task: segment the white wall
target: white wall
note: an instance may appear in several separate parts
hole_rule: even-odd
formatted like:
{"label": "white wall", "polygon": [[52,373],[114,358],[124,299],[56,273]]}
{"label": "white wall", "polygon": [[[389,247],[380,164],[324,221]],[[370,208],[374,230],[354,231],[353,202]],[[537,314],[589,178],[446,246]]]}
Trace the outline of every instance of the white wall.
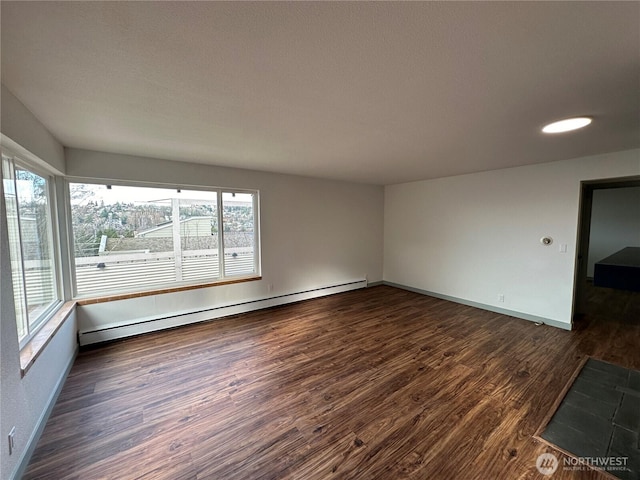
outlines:
{"label": "white wall", "polygon": [[631,246],[640,247],[640,187],[628,187],[626,188],[618,188],[598,189],[593,191],[593,198],[590,237],[588,263],[588,276],[593,277],[595,263],[615,253],[625,247]]}
{"label": "white wall", "polygon": [[0,89],[0,100],[1,104],[0,115],[0,121],[1,133],[28,150],[40,159],[47,163],[49,167],[60,173],[64,172],[65,166],[64,150],[62,146],[54,137],[39,121],[2,83]]}
{"label": "white wall", "polygon": [[[4,198],[0,181],[0,264],[0,440],[0,479],[11,479],[27,454],[30,440],[34,439],[48,409],[53,403],[58,386],[63,382],[76,352],[76,324],[74,315],[64,324],[23,378],[21,378],[16,324],[9,258],[7,231],[4,210]],[[63,148],[55,139],[15,97],[2,85],[1,132],[25,149],[37,155],[51,168],[57,171],[64,171]],[[12,426],[16,427],[16,449],[11,456],[8,455],[7,438]]]}
{"label": "white wall", "polygon": [[[370,282],[382,281],[384,191],[382,187],[252,171],[72,149],[67,149],[67,174],[73,177],[151,182],[165,184],[256,189],[260,191],[260,212],[262,280],[258,281],[127,300],[83,307],[78,312],[79,328],[83,330],[118,318],[123,320],[203,309],[334,285],[367,277]],[[271,283],[273,291],[267,289]]]}
{"label": "white wall", "polygon": [[[640,149],[570,160],[390,186],[385,187],[384,280],[495,309],[505,309],[522,318],[539,319],[568,329],[572,316],[573,284],[581,181],[640,175]],[[554,244],[544,247],[539,241],[542,236],[553,236]],[[559,246],[567,244],[567,253],[560,253]],[[504,302],[498,301],[498,295],[504,295]]]}

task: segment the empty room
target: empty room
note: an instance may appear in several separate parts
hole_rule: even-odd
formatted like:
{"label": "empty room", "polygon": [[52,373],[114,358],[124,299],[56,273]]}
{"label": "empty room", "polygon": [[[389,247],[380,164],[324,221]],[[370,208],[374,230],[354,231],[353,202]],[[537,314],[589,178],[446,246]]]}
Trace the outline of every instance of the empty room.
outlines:
{"label": "empty room", "polygon": [[0,478],[52,480],[457,479],[640,479],[640,2],[411,2],[1,1],[1,18],[0,355]]}

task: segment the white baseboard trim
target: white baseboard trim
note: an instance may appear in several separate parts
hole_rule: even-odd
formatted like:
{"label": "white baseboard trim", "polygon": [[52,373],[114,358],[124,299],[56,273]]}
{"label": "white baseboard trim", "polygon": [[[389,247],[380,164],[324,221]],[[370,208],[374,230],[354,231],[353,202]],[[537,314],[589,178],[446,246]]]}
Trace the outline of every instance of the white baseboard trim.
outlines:
{"label": "white baseboard trim", "polygon": [[[215,319],[228,316],[301,301],[367,287],[367,281],[363,279],[351,281],[345,283],[265,298],[253,300],[195,311],[175,312],[167,316],[142,318],[122,324],[108,324],[92,330],[79,331],[78,335],[80,345],[83,346],[151,332]],[[76,308],[83,309],[82,305]]]}
{"label": "white baseboard trim", "polygon": [[546,318],[524,313],[498,307],[451,296],[428,291],[404,285],[386,281],[382,281],[384,285],[390,286],[425,295],[465,305],[518,318],[534,322],[535,323],[543,324],[566,330],[571,330],[573,325]]}
{"label": "white baseboard trim", "polygon": [[23,476],[26,470],[49,418],[72,367],[75,361],[78,351],[78,347],[70,359],[49,397],[47,403],[40,416],[33,431],[28,440],[27,445],[20,459],[17,464],[15,469],[9,478],[13,480],[20,480]]}

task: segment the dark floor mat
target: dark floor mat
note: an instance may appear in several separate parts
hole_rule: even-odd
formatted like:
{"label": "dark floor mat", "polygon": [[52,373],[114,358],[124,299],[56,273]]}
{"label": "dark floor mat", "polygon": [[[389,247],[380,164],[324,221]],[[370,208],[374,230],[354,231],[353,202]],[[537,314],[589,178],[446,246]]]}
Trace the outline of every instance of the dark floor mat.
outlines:
{"label": "dark floor mat", "polygon": [[583,460],[599,466],[613,475],[624,480],[640,480],[640,372],[590,358],[581,370],[552,418],[541,435],[542,438]]}

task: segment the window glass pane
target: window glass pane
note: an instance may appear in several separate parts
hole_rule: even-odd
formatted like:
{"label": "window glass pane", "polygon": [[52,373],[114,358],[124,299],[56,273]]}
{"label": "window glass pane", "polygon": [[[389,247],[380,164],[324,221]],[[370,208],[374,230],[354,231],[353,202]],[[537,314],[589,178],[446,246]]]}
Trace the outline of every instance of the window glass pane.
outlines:
{"label": "window glass pane", "polygon": [[28,322],[26,306],[26,293],[24,288],[21,247],[20,242],[20,229],[18,221],[18,209],[16,189],[14,178],[13,164],[8,158],[3,158],[3,184],[6,208],[8,236],[11,262],[12,278],[18,335],[19,341],[28,335]]}
{"label": "window glass pane", "polygon": [[76,288],[79,295],[106,291],[133,290],[146,286],[160,285],[175,281],[175,262],[172,220],[172,197],[176,195],[176,190],[136,187],[70,183],[70,197],[76,273]]}
{"label": "window glass pane", "polygon": [[196,281],[202,278],[219,278],[219,258],[217,192],[209,192],[182,190],[178,197],[180,225],[180,236],[182,244],[182,280],[189,281]]}
{"label": "window glass pane", "polygon": [[19,340],[25,339],[45,317],[45,314],[58,299],[53,244],[51,213],[48,195],[49,185],[47,179],[22,167],[17,166],[8,159],[3,162],[3,171],[12,271]]}
{"label": "window glass pane", "polygon": [[225,276],[244,275],[256,272],[255,257],[255,226],[254,203],[254,193],[239,193],[223,192],[222,196],[223,200],[224,256]]}
{"label": "window glass pane", "polygon": [[47,190],[47,183],[44,178],[26,170],[16,168],[15,172],[23,259],[28,313],[30,327],[36,324],[38,319],[55,299],[56,295],[55,269],[53,255],[53,245],[50,224],[50,211]]}

